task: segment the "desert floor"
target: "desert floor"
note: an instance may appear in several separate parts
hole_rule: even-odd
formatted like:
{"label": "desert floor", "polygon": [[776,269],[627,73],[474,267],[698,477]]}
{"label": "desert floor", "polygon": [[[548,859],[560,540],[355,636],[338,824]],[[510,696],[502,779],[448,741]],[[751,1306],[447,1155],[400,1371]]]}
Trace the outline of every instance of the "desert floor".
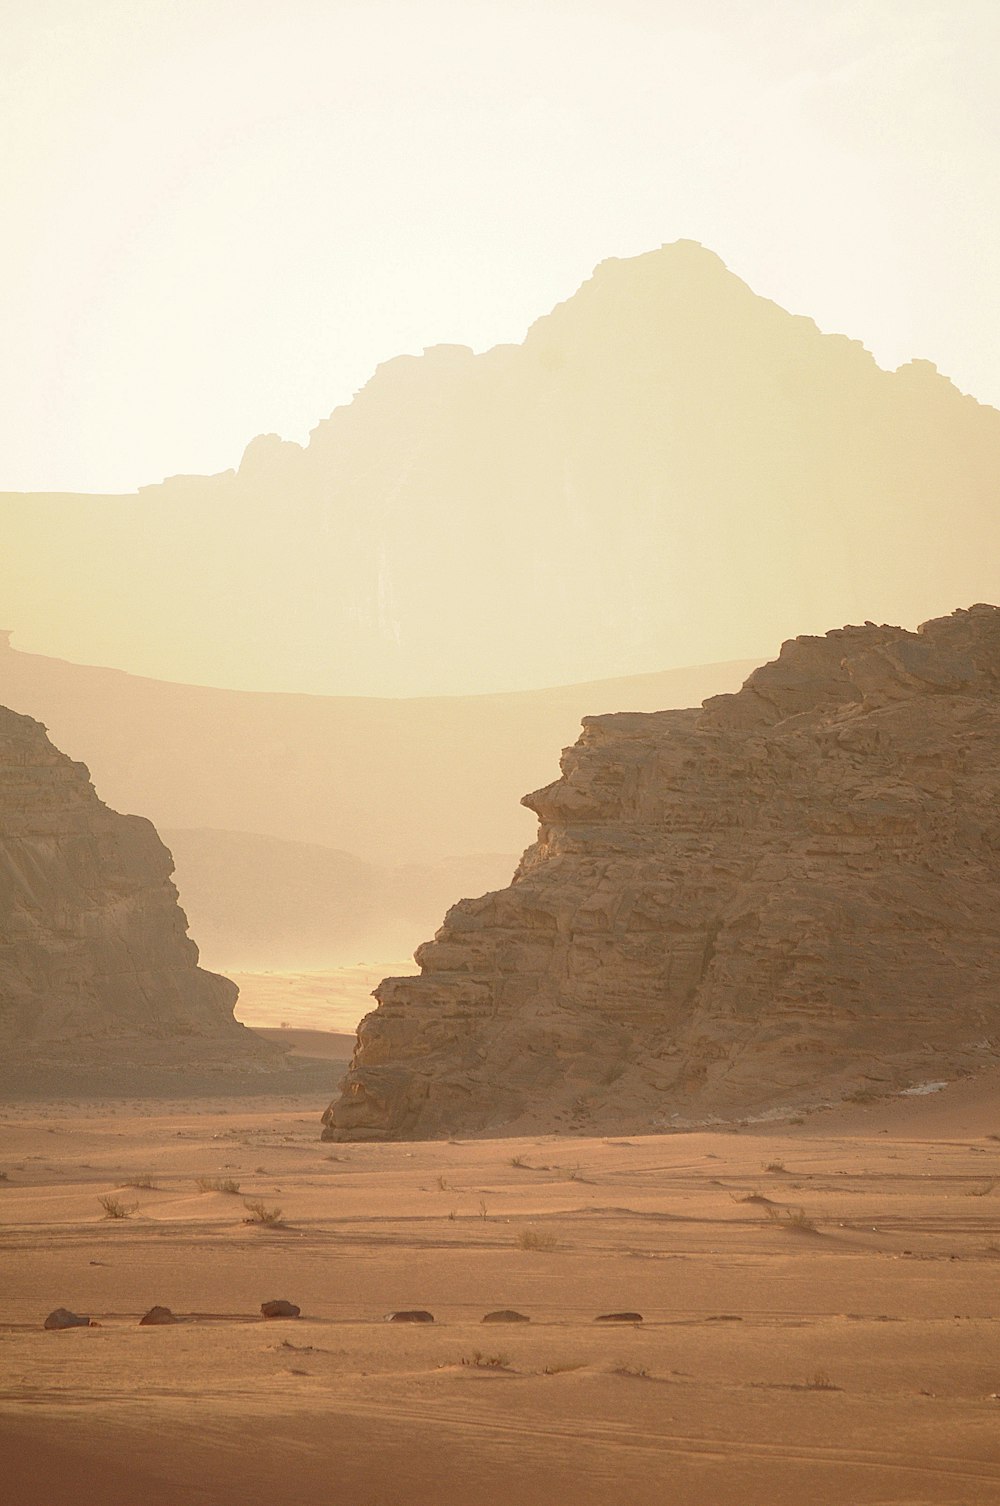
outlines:
{"label": "desert floor", "polygon": [[383,978],[390,976],[409,976],[419,971],[412,959],[377,963],[365,963],[333,969],[295,972],[283,971],[248,972],[225,970],[226,975],[238,984],[241,991],[235,1014],[240,1021],[251,1026],[286,1027],[347,1032],[353,1037],[359,1018],[377,1006],[371,992]]}
{"label": "desert floor", "polygon": [[[995,1074],[928,1097],[838,1109],[796,1124],[615,1140],[560,1138],[346,1146],[321,1144],[315,1098],[6,1103],[0,1132],[0,1498],[11,1505],[281,1506],[474,1506],[511,1501],[534,1506],[860,1506],[864,1503],[1000,1503],[1000,1079]],[[95,1327],[43,1332],[45,1314],[61,1304],[91,1317]],[[302,1306],[298,1321],[262,1321],[259,1303],[281,1296]],[[160,1302],[183,1319],[175,1327],[138,1327],[139,1315]],[[433,1325],[385,1324],[390,1309],[429,1308]],[[482,1326],[485,1312],[510,1306],[531,1317],[529,1324]],[[644,1315],[642,1325],[594,1323],[595,1316],[628,1308]],[[275,1225],[253,1222],[247,1201],[282,1211]],[[239,1194],[198,1189],[197,1178],[238,1181]],[[106,1219],[98,1197],[111,1193],[132,1213]]]}

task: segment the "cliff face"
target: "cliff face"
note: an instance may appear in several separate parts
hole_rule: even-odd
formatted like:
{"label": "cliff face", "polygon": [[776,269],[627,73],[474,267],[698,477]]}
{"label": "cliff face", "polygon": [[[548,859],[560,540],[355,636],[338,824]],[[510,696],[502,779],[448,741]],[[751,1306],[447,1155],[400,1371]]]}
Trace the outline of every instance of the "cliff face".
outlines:
{"label": "cliff face", "polygon": [[223,1046],[227,1057],[266,1059],[271,1053],[232,1018],[238,990],[228,979],[198,969],[198,948],[187,935],[187,922],[170,879],[173,861],[148,820],[111,811],[96,796],[86,768],[52,747],[41,724],[0,706],[0,1049],[7,1060],[46,1061],[129,1040],[154,1060],[171,1043],[187,1041],[197,1048]]}
{"label": "cliff face", "polygon": [[375,992],[380,1006],[362,1022],[350,1070],[324,1120],[327,1139],[426,1137],[450,1132],[643,1129],[806,1104],[859,1089],[886,1091],[975,1069],[1000,1052],[1000,609],[980,605],[910,631],[867,624],[791,641],[736,694],[709,699],[701,710],[588,718],[578,744],[563,755],[561,780],[525,798],[541,825],[509,888],[455,905],[434,940],[419,948],[420,977],[385,980]]}

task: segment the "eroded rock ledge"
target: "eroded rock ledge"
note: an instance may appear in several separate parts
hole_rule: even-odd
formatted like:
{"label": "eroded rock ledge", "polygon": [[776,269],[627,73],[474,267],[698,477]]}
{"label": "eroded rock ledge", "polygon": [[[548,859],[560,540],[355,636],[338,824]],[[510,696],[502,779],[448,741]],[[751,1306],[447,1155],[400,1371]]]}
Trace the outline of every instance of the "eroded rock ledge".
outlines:
{"label": "eroded rock ledge", "polygon": [[326,1139],[409,1138],[483,1132],[639,1130],[803,1105],[860,1088],[884,1091],[976,1069],[1000,1051],[1000,608],[980,605],[925,624],[916,632],[870,624],[792,640],[735,695],[716,697],[697,710],[587,718],[580,741],[563,755],[561,779],[524,799],[541,825],[509,888],[455,904],[435,938],[417,951],[421,975],[380,983],[377,1009],[362,1021],[351,1067],[324,1119]]}
{"label": "eroded rock ledge", "polygon": [[53,747],[41,723],[0,706],[0,1052],[6,1065],[80,1061],[113,1048],[135,1061],[160,1062],[182,1058],[185,1044],[196,1061],[272,1062],[275,1052],[233,1019],[237,985],[198,967],[198,953],[171,879],[173,861],[149,820],[112,811],[97,798],[86,768]]}

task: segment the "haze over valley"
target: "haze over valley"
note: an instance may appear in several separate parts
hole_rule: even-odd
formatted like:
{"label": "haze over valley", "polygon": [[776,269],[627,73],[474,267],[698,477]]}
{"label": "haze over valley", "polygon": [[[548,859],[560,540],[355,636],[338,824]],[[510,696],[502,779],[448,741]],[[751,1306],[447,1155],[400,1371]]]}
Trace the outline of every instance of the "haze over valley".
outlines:
{"label": "haze over valley", "polygon": [[37,0],[4,14],[0,108],[0,1169],[0,1492],[5,1506],[331,1506],[836,1506],[1000,1506],[997,1198],[1000,1194],[1000,306],[996,298],[1000,12],[994,0],[768,0],[285,0]]}

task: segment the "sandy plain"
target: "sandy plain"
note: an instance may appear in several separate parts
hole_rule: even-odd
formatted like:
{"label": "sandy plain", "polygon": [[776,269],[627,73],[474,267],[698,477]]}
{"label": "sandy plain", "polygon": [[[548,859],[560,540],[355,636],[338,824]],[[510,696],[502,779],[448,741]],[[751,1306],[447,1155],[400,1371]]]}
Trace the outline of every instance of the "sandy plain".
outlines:
{"label": "sandy plain", "polygon": [[[371,1145],[321,1144],[316,1098],[7,1102],[0,1130],[0,1480],[10,1505],[252,1506],[277,1502],[370,1506],[476,1506],[515,1499],[531,1506],[745,1506],[1000,1503],[1000,1076],[993,1074],[930,1096],[839,1108],[796,1123],[613,1140],[561,1138]],[[44,1316],[60,1304],[90,1316],[96,1327],[43,1332]],[[302,1307],[297,1321],[262,1321],[259,1303],[280,1296]],[[160,1302],[183,1319],[173,1327],[139,1328],[139,1315]],[[433,1325],[389,1325],[386,1312],[418,1306],[434,1313]],[[484,1313],[509,1306],[529,1316],[527,1324],[483,1326]],[[247,1201],[282,1210],[279,1224],[248,1223]],[[642,1325],[594,1323],[598,1315],[628,1308],[644,1315]],[[109,1220],[97,1199],[111,1193],[135,1211]],[[238,1181],[240,1194],[198,1189],[198,1178]]]}
{"label": "sandy plain", "polygon": [[321,970],[286,971],[278,970],[241,971],[227,968],[224,973],[241,988],[235,1016],[250,1027],[289,1028],[346,1032],[353,1038],[358,1021],[365,1013],[377,1007],[371,992],[384,977],[412,975],[419,970],[412,959],[380,963],[360,962],[355,965]]}

